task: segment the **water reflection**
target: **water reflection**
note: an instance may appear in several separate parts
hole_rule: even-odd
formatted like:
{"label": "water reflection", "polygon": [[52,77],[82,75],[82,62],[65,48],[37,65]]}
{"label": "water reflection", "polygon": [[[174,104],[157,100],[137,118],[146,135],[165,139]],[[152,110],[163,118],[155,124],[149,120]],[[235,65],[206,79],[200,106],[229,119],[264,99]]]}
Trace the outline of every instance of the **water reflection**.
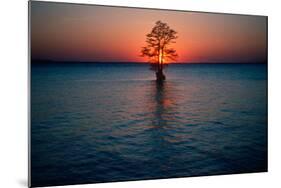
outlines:
{"label": "water reflection", "polygon": [[181,148],[174,142],[171,141],[177,139],[176,137],[177,127],[178,125],[176,117],[177,110],[176,96],[177,98],[176,86],[171,82],[158,83],[154,81],[150,85],[151,87],[150,100],[152,116],[151,120],[152,128],[149,133],[149,139],[147,142],[150,146],[150,151],[146,155],[151,163],[155,165],[154,171],[164,177],[170,176],[173,169],[178,165],[177,163],[178,159],[182,156]]}
{"label": "water reflection", "polygon": [[152,116],[151,120],[153,129],[156,133],[152,139],[156,140],[157,138],[167,145],[169,145],[170,149],[176,147],[183,146],[190,143],[190,139],[195,139],[192,132],[197,124],[193,123],[193,118],[187,113],[183,113],[183,108],[188,108],[189,102],[185,101],[188,95],[178,84],[172,81],[167,81],[161,84],[156,82],[151,82],[151,94],[150,99]]}
{"label": "water reflection", "polygon": [[170,83],[165,82],[161,83],[157,82],[152,82],[152,87],[154,87],[154,92],[153,90],[154,98],[154,108],[155,122],[154,122],[156,126],[163,126],[167,125],[167,121],[172,119],[172,112],[174,104],[174,102],[171,95],[170,86],[171,88]]}

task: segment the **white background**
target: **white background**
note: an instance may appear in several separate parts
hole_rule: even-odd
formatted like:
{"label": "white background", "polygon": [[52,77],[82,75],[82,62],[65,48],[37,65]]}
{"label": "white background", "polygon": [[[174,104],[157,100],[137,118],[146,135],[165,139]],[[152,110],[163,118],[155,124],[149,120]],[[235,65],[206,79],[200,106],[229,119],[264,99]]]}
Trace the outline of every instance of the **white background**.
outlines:
{"label": "white background", "polygon": [[[230,188],[245,187],[281,187],[281,149],[281,119],[281,88],[281,63],[280,59],[281,51],[280,45],[281,25],[281,7],[278,0],[137,0],[67,0],[68,2],[91,3],[95,4],[114,5],[171,9],[232,13],[269,15],[269,126],[269,173],[264,173],[203,177],[162,180],[139,181],[131,182],[110,183],[69,186],[70,187],[122,188],[141,187],[155,188],[158,187],[190,187],[194,188],[203,187],[214,188],[226,187]],[[27,52],[28,16],[28,5],[27,0],[2,0],[0,6],[0,56],[0,119],[0,187],[27,187],[27,146],[28,114],[27,110],[28,106],[27,96],[28,80]]]}

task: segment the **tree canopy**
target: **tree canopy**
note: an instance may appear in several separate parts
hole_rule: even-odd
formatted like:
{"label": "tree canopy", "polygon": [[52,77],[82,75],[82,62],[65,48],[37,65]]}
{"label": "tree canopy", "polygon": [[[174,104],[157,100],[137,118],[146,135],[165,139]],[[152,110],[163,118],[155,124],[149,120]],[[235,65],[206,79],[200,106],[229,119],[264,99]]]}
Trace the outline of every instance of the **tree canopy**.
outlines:
{"label": "tree canopy", "polygon": [[157,72],[162,72],[164,65],[163,67],[164,62],[173,61],[177,59],[178,55],[175,49],[169,47],[170,44],[175,43],[175,39],[178,39],[177,32],[169,27],[168,24],[160,21],[157,21],[155,26],[152,28],[151,32],[146,35],[146,41],[147,45],[144,47],[142,47],[141,54],[141,56],[146,57],[148,57],[149,60],[152,64],[157,66],[155,68]]}

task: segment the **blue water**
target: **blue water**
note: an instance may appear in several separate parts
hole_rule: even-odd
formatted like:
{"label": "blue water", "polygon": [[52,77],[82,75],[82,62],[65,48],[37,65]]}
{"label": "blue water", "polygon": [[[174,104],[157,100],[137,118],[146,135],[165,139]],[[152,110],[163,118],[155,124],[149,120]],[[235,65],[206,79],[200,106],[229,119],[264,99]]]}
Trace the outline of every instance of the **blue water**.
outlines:
{"label": "blue water", "polygon": [[149,66],[144,64],[37,64],[31,63],[31,170],[32,186],[40,186],[117,181],[194,176],[267,171],[267,64],[204,64],[170,65],[165,71],[167,79],[163,85],[156,84],[154,73],[149,70]]}

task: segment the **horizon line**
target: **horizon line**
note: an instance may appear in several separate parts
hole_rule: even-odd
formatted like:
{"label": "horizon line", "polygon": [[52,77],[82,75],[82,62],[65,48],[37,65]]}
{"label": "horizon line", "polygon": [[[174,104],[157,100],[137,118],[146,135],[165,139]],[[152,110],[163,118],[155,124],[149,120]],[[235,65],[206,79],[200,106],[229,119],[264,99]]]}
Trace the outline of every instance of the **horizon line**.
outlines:
{"label": "horizon line", "polygon": [[[42,59],[36,59],[36,58],[30,60],[30,63],[38,64],[47,63],[79,63],[98,64],[151,64],[150,62],[134,61],[102,61],[84,60],[60,60]],[[234,61],[230,62],[216,61],[200,61],[180,62],[174,62],[168,63],[168,65],[173,64],[267,64],[268,61],[267,60],[265,61],[247,61],[249,62],[243,61]]]}

